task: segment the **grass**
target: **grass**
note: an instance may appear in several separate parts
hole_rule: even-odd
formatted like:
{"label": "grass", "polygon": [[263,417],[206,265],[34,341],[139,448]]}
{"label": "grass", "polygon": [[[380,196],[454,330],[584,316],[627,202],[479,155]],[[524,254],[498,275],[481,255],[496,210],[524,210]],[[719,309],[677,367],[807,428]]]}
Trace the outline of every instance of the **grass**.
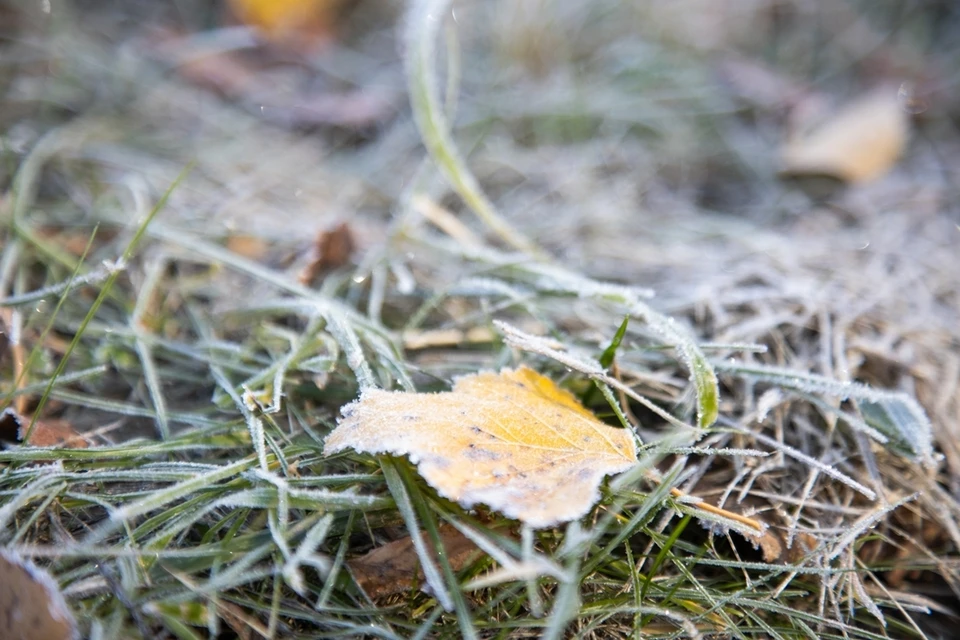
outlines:
{"label": "grass", "polygon": [[[0,271],[5,346],[0,394],[42,419],[62,416],[98,445],[87,449],[10,447],[0,451],[0,541],[52,572],[89,638],[540,637],[943,638],[960,594],[956,431],[958,358],[955,223],[948,216],[949,187],[921,174],[933,155],[953,153],[951,119],[942,118],[944,147],[916,148],[888,180],[825,208],[782,186],[766,168],[729,97],[708,88],[702,54],[643,32],[648,16],[608,3],[557,3],[542,35],[550,54],[487,37],[461,27],[463,93],[454,119],[452,80],[444,103],[435,56],[459,79],[458,52],[437,47],[444,1],[411,6],[404,29],[408,61],[373,59],[375,37],[351,62],[369,71],[384,65],[409,84],[413,109],[360,145],[320,131],[321,154],[299,135],[270,129],[225,104],[198,107],[198,93],[121,46],[112,70],[96,33],[116,27],[110,12],[94,13],[84,30],[49,22],[8,36],[4,83],[46,108],[30,119],[9,106],[4,110],[3,237]],[[366,387],[443,390],[457,374],[527,362],[573,391],[610,423],[634,427],[643,452],[638,467],[608,482],[601,503],[584,520],[534,533],[485,510],[466,511],[435,494],[406,459],[323,454],[323,441],[342,407]],[[316,229],[319,204],[348,211],[365,242],[362,257],[313,286],[299,282],[303,228]],[[411,533],[425,572],[409,589],[370,601],[347,568],[351,559]],[[484,551],[474,562],[456,569],[444,553],[443,525],[453,525]],[[743,211],[722,184],[719,211],[703,204],[718,157],[729,182],[749,192]],[[77,116],[57,112],[57,95],[76,100],[93,77],[102,88],[101,103],[73,103]],[[798,16],[779,42],[792,65],[809,25]],[[488,8],[456,5],[461,24],[495,24]],[[822,52],[832,78],[854,76],[838,47]],[[262,253],[238,252],[229,241],[245,234],[262,240]],[[768,537],[752,539],[740,516],[769,525]],[[20,61],[36,55],[57,70],[44,75]],[[49,83],[38,95],[29,94],[31,76]],[[16,131],[34,141],[15,150]],[[461,200],[479,217],[458,216]],[[555,31],[578,36],[549,44]]]}

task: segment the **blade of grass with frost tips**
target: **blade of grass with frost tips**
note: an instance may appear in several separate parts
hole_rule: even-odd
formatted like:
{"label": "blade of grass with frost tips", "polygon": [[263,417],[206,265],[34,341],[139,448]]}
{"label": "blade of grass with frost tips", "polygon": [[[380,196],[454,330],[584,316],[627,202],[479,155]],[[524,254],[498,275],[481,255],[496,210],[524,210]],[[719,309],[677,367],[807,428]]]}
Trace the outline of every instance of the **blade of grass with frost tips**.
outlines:
{"label": "blade of grass with frost tips", "polygon": [[[12,188],[11,226],[16,236],[24,239],[36,247],[51,263],[59,264],[72,271],[78,267],[78,263],[73,257],[52,248],[37,234],[23,223],[29,209],[35,202],[39,189],[44,166],[59,153],[76,148],[83,144],[97,128],[92,126],[83,118],[78,118],[68,125],[54,129],[44,134],[25,156],[14,177]],[[4,206],[0,212],[8,210]]]}
{"label": "blade of grass with frost tips", "polygon": [[462,638],[469,640],[477,640],[478,636],[473,621],[470,609],[463,596],[462,590],[456,575],[451,566],[438,527],[437,519],[433,510],[420,491],[414,478],[414,473],[407,465],[401,466],[394,465],[398,478],[403,486],[412,488],[410,499],[432,543],[432,547],[439,562],[447,588],[448,597],[451,599]]}
{"label": "blade of grass with frost tips", "polygon": [[235,391],[232,384],[218,367],[211,365],[210,370],[218,385],[227,393],[243,416],[247,424],[252,444],[262,470],[267,470],[268,466],[263,422],[249,409],[247,405]]}
{"label": "blade of grass with frost tips", "polygon": [[677,349],[690,374],[690,379],[696,389],[697,399],[697,425],[702,429],[710,427],[717,420],[719,409],[719,392],[718,381],[713,367],[692,337],[671,318],[661,314],[642,302],[634,301],[630,313],[644,322],[651,330]]}
{"label": "blade of grass with frost tips", "polygon": [[155,423],[160,439],[165,440],[170,437],[166,403],[154,359],[152,347],[143,339],[143,335],[149,332],[145,329],[144,316],[167,266],[167,259],[161,258],[149,261],[144,280],[140,287],[134,308],[129,320],[129,325],[133,333],[135,349],[141,364],[143,379],[147,387],[148,393],[155,412]]}
{"label": "blade of grass with frost tips", "polygon": [[[616,523],[618,527],[610,540],[604,540],[604,547],[584,564],[578,579],[582,580],[604,563],[611,553],[641,528],[660,510],[667,506],[670,493],[682,469],[680,465],[674,465],[655,489],[645,496],[642,504],[626,523],[614,519],[622,511],[627,501],[626,497],[620,496],[615,499],[611,509],[587,534],[599,543],[602,536]],[[649,456],[651,462],[655,457]]]}
{"label": "blade of grass with frost tips", "polygon": [[[198,586],[198,592],[208,595],[218,594],[232,588],[266,578],[274,574],[275,568],[252,570],[251,567],[277,550],[271,537],[267,542],[244,552],[237,561],[232,564],[226,569],[215,574],[204,584]],[[193,594],[184,594],[184,600]]]}
{"label": "blade of grass with frost tips", "polygon": [[436,42],[440,26],[448,13],[450,0],[415,0],[408,11],[404,36],[408,90],[415,120],[425,146],[440,170],[458,194],[486,225],[508,245],[537,257],[544,255],[540,249],[502,218],[485,195],[457,149],[440,101],[435,64]]}
{"label": "blade of grass with frost tips", "polygon": [[[277,491],[266,486],[254,489],[246,489],[234,492],[211,501],[211,496],[208,492],[196,498],[195,507],[157,533],[148,541],[143,544],[148,547],[155,546],[165,539],[171,538],[202,519],[206,515],[222,508],[277,509],[280,503]],[[377,510],[392,507],[393,503],[388,497],[359,495],[348,492],[306,491],[291,490],[288,500],[288,508],[312,511],[324,510]],[[146,521],[137,528],[137,537],[142,538],[150,533],[157,523]]]}
{"label": "blade of grass with frost tips", "polygon": [[[349,544],[350,537],[353,531],[357,510],[350,510],[347,520],[342,532],[340,541],[333,562],[327,575],[322,589],[314,606],[318,610],[324,610],[336,583],[337,578],[344,565]],[[436,607],[442,612],[442,607]]]}
{"label": "blade of grass with frost tips", "polygon": [[[77,393],[70,391],[53,389],[50,396],[66,404],[102,410],[119,415],[155,419],[157,415],[155,411],[140,406],[106,398],[100,398],[86,394]],[[218,424],[212,419],[196,413],[169,412],[167,416],[168,422],[186,424],[198,428],[205,428]],[[51,378],[51,384],[59,384],[60,378]]]}
{"label": "blade of grass with frost tips", "polygon": [[406,391],[415,391],[415,387],[402,356],[397,351],[394,343],[386,341],[379,335],[360,329],[359,335],[375,352],[383,366],[389,367],[394,377]]}
{"label": "blade of grass with frost tips", "polygon": [[[198,471],[197,469],[176,470],[152,469],[147,466],[134,469],[97,469],[96,481],[108,483],[112,482],[171,483],[188,479],[194,477]],[[90,481],[89,471],[69,472],[63,472],[57,472],[58,477],[69,482],[86,483]],[[35,467],[30,469],[20,470],[23,476],[28,478],[37,475],[38,471]],[[6,474],[5,479],[12,480],[17,479],[17,470]]]}
{"label": "blade of grass with frost tips", "polygon": [[826,556],[826,560],[833,560],[859,537],[871,529],[883,518],[889,513],[907,503],[916,500],[920,494],[915,493],[900,499],[893,503],[881,507],[872,512],[867,514],[851,524],[848,531],[834,543],[833,547]]}
{"label": "blade of grass with frost tips", "polygon": [[[186,445],[182,442],[172,443],[156,443],[140,441],[135,441],[124,445],[84,449],[44,448],[36,447],[4,450],[0,450],[0,462],[35,462],[40,459],[47,460],[81,461],[100,462],[108,460],[123,460],[135,462],[149,456],[190,451],[201,451],[217,448],[227,443],[210,442],[193,445]],[[236,440],[230,443],[236,446]]]}
{"label": "blade of grass with frost tips", "polygon": [[806,395],[828,395],[842,400],[853,399],[858,401],[867,424],[895,442],[903,444],[921,461],[928,466],[933,465],[933,443],[932,426],[922,407],[912,398],[904,393],[876,389],[860,383],[840,381],[811,373],[761,365],[730,362],[715,362],[717,369],[747,378],[794,390]]}
{"label": "blade of grass with frost tips", "polygon": [[772,448],[776,449],[793,458],[816,469],[821,472],[857,491],[870,500],[876,500],[877,496],[875,492],[835,468],[801,452],[794,448],[779,442],[762,434],[742,429],[736,429],[742,433],[747,433],[752,437]]}
{"label": "blade of grass with frost tips", "polygon": [[618,380],[605,374],[598,363],[559,350],[550,342],[543,338],[526,333],[500,320],[493,320],[494,327],[503,333],[506,344],[523,351],[540,354],[556,361],[571,369],[585,374],[591,378],[623,393],[654,412],[679,430],[699,432],[670,414],[665,410]]}
{"label": "blade of grass with frost tips", "polygon": [[[38,496],[59,493],[66,485],[60,482],[56,476],[41,476],[25,486],[19,489],[13,499],[0,506],[0,533],[5,532],[10,521],[19,509]],[[51,491],[50,486],[60,484],[60,488],[55,491]]]}
{"label": "blade of grass with frost tips", "polygon": [[[95,365],[95,366],[80,370],[62,374],[54,380],[53,379],[41,380],[31,384],[23,386],[14,393],[13,397],[20,395],[33,395],[42,390],[52,383],[54,384],[52,393],[57,393],[57,387],[81,381],[99,376],[109,371],[109,365]],[[4,398],[3,405],[9,404],[9,398]]]}
{"label": "blade of grass with frost tips", "polygon": [[289,300],[277,300],[275,310],[284,309],[292,312],[297,311],[308,315],[323,314],[332,309],[348,319],[350,323],[379,333],[389,340],[391,332],[344,303],[320,293],[301,284],[293,278],[264,266],[212,243],[186,235],[181,229],[172,229],[159,224],[151,226],[148,233],[152,237],[161,239],[176,247],[188,250],[194,257],[201,256],[212,262],[219,263],[235,271],[269,284],[296,297]]}
{"label": "blade of grass with frost tips", "polygon": [[[599,389],[602,394],[623,428],[633,431],[632,426],[621,408],[619,403],[608,386],[601,382],[600,380],[594,379],[594,386],[589,389]],[[636,436],[639,442],[639,436]]]}
{"label": "blade of grass with frost tips", "polygon": [[[113,270],[105,265],[81,275],[77,271],[75,275],[66,281],[46,287],[18,295],[13,295],[0,299],[0,307],[15,307],[27,305],[49,297],[63,295],[67,292],[81,286],[95,286],[107,280],[110,276]],[[83,263],[84,252],[78,262],[77,269],[81,267]]]}
{"label": "blade of grass with frost tips", "polygon": [[36,422],[50,396],[54,381],[62,374],[71,355],[80,341],[85,330],[112,289],[122,269],[128,264],[151,222],[165,206],[173,192],[185,178],[193,166],[189,164],[174,181],[161,197],[146,217],[142,220],[133,236],[128,243],[123,253],[105,282],[74,335],[55,370],[48,388],[41,397],[34,411],[31,423],[24,435],[23,441],[29,441],[29,437],[35,427]]}
{"label": "blade of grass with frost tips", "polygon": [[343,315],[331,310],[324,314],[328,324],[328,329],[343,351],[348,365],[354,372],[361,390],[370,388],[374,388],[378,386],[361,347],[357,334]]}
{"label": "blade of grass with frost tips", "polygon": [[388,458],[381,458],[380,462],[388,488],[407,527],[427,583],[431,588],[438,601],[445,610],[450,611],[454,609],[453,599],[447,590],[443,580],[423,540],[410,496],[394,462]]}
{"label": "blade of grass with frost tips", "polygon": [[[547,624],[541,635],[542,640],[556,640],[563,637],[563,632],[569,624],[581,614],[580,580],[576,578],[560,581],[553,605],[547,617]],[[579,575],[579,558],[573,556],[564,568],[564,572],[570,577]]]}
{"label": "blade of grass with frost tips", "polygon": [[140,501],[122,507],[113,511],[108,521],[95,529],[88,544],[101,539],[123,523],[141,515],[162,507],[169,503],[180,499],[202,489],[224,480],[238,475],[256,464],[256,460],[252,455],[241,460],[221,467],[211,472],[198,475],[191,479],[165,489],[157,491]]}
{"label": "blade of grass with frost tips", "polygon": [[[6,407],[11,405],[13,397],[22,390],[21,385],[24,379],[33,368],[34,363],[40,352],[40,345],[44,343],[62,309],[67,297],[78,277],[81,268],[92,246],[96,233],[96,228],[90,236],[81,256],[67,281],[67,286],[58,301],[35,347],[31,351],[1,405]],[[28,443],[45,400],[49,395],[58,377],[62,374],[66,358],[66,354],[54,374],[45,387],[39,404],[33,415],[26,431],[22,436],[21,442]],[[10,344],[14,344],[20,341],[18,335],[22,328],[18,319],[19,314],[15,311],[11,315],[13,326],[6,329],[11,332]],[[113,272],[112,268],[107,271]]]}
{"label": "blade of grass with frost tips", "polygon": [[537,554],[531,549],[524,551],[530,555],[521,561],[515,560],[505,549],[498,546],[491,540],[483,536],[480,532],[453,518],[446,518],[447,522],[458,530],[466,537],[501,566],[501,569],[487,573],[471,581],[463,586],[464,592],[486,588],[497,585],[503,582],[514,581],[523,577],[533,577],[549,576],[561,581],[571,579],[571,575],[565,573],[559,565],[546,556]]}

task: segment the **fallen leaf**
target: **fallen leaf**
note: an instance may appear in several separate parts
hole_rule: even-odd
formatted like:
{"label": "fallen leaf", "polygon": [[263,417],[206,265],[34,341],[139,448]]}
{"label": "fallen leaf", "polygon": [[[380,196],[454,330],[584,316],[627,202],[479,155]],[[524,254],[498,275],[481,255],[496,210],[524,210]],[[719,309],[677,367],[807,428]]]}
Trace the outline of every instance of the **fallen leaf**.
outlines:
{"label": "fallen leaf", "polygon": [[874,91],[847,105],[805,135],[794,136],[786,142],[781,151],[781,174],[788,177],[821,176],[851,183],[870,181],[884,174],[894,165],[906,146],[909,132],[909,115],[904,109],[895,88],[882,88]]}
{"label": "fallen leaf", "polygon": [[26,446],[45,447],[88,448],[88,444],[85,438],[74,429],[71,423],[65,420],[54,419],[48,420],[37,420],[30,435],[29,442],[24,442],[24,437],[30,426],[31,418],[21,415],[12,409],[8,408],[0,414],[0,441],[15,443]]}
{"label": "fallen leaf", "polygon": [[[424,576],[411,537],[408,536],[377,548],[364,555],[347,561],[348,566],[354,579],[367,595],[372,598],[378,598],[402,592],[412,587],[415,581],[423,582]],[[442,525],[438,531],[450,566],[456,572],[473,562],[480,555],[480,550],[467,538],[455,528],[449,525]],[[431,552],[435,554],[430,538],[425,536],[425,541]]]}
{"label": "fallen leaf", "polygon": [[442,495],[468,508],[480,503],[538,529],[582,517],[599,498],[599,485],[604,476],[626,470],[636,462],[635,442],[630,432],[603,424],[569,393],[532,369],[523,368],[470,375],[457,380],[452,391],[433,394],[366,390],[357,401],[344,407],[338,426],[325,440],[326,455],[351,448],[362,453],[408,455],[424,479]]}
{"label": "fallen leaf", "polygon": [[[749,495],[734,505],[729,505],[722,509],[704,502],[696,505],[712,513],[724,516],[753,528],[755,533],[744,529],[730,528],[730,532],[738,534],[747,540],[753,547],[761,552],[764,562],[796,564],[816,549],[818,543],[815,537],[805,532],[797,532],[788,547],[785,527],[781,517],[776,511],[770,510],[768,500]],[[715,531],[715,525],[711,523],[706,527]],[[740,512],[754,512],[749,517]]]}
{"label": "fallen leaf", "polygon": [[320,45],[332,38],[333,29],[338,17],[341,0],[230,0],[229,4],[232,11],[237,18],[246,24],[256,28],[261,35],[272,42],[293,48],[301,48]]}
{"label": "fallen leaf", "polygon": [[761,551],[765,563],[780,563],[795,564],[801,561],[816,549],[818,540],[809,533],[799,533],[792,542],[791,546],[787,548],[783,532],[768,528],[761,534],[749,535],[739,531],[755,548]]}
{"label": "fallen leaf", "polygon": [[348,224],[344,222],[332,228],[323,231],[317,236],[311,261],[304,269],[299,278],[301,283],[309,284],[320,275],[328,271],[344,266],[351,258],[356,246],[352,233]]}
{"label": "fallen leaf", "polygon": [[226,247],[232,252],[246,258],[253,260],[262,260],[267,254],[270,247],[266,240],[257,236],[242,234],[236,234],[228,237],[226,241]]}
{"label": "fallen leaf", "polygon": [[9,550],[0,549],[0,638],[15,640],[71,640],[77,637],[76,623],[56,583],[47,572]]}

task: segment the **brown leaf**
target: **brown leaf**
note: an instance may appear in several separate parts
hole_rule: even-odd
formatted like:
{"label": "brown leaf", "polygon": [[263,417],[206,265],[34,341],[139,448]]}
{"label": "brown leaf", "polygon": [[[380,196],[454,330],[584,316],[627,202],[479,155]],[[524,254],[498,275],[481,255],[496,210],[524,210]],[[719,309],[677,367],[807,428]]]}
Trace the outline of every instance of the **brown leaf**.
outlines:
{"label": "brown leaf", "polygon": [[0,638],[14,640],[72,640],[77,637],[76,623],[56,583],[51,576],[28,560],[20,557],[10,550],[0,549]]}
{"label": "brown leaf", "polygon": [[[411,537],[408,536],[375,549],[362,556],[346,561],[356,583],[372,598],[378,598],[401,592],[411,588],[415,582],[422,583],[424,576]],[[439,533],[448,562],[454,571],[458,571],[477,559],[481,552],[474,544],[455,528],[446,524],[439,527]],[[436,554],[429,536],[424,536],[424,540],[431,553]]]}
{"label": "brown leaf", "polygon": [[749,518],[761,526],[762,530],[752,533],[742,530],[733,530],[761,551],[764,561],[768,563],[796,563],[816,549],[818,543],[815,537],[805,532],[799,532],[793,538],[789,547],[787,545],[786,532],[781,524],[782,518],[774,511],[769,509],[767,500],[748,495],[736,505],[736,511],[731,511],[732,505],[728,505],[724,510],[735,515],[736,520],[742,517],[737,511],[756,511]]}
{"label": "brown leaf", "polygon": [[317,236],[311,262],[304,269],[299,278],[303,284],[309,284],[322,274],[345,265],[349,262],[356,247],[350,227],[345,221],[332,228],[323,231]]}
{"label": "brown leaf", "polygon": [[787,547],[784,532],[768,527],[764,533],[753,535],[742,534],[754,547],[761,550],[764,561],[768,563],[786,563],[793,564],[798,562],[817,548],[817,542],[815,537],[807,533],[801,533],[795,536],[790,547]]}
{"label": "brown leaf", "polygon": [[226,241],[226,246],[231,252],[252,260],[259,260],[265,257],[269,249],[269,244],[262,238],[256,236],[243,234],[236,234],[228,237]]}
{"label": "brown leaf", "polygon": [[89,444],[84,437],[75,430],[69,421],[57,419],[37,420],[30,435],[29,442],[24,442],[24,437],[30,426],[31,418],[22,416],[12,409],[8,408],[0,416],[0,440],[20,444],[26,446],[45,447],[88,448]]}
{"label": "brown leaf", "polygon": [[582,517],[599,498],[599,485],[604,476],[624,471],[637,461],[633,434],[602,423],[570,394],[531,369],[524,367],[495,373],[483,373],[459,378],[451,392],[431,394],[366,390],[359,400],[344,407],[339,425],[325,440],[326,455],[350,448],[370,454],[388,453],[409,456],[425,480],[444,496],[466,507],[481,503],[538,529]]}
{"label": "brown leaf", "polygon": [[872,92],[845,106],[807,134],[791,137],[781,149],[781,174],[787,176],[823,176],[851,183],[870,181],[884,174],[894,165],[906,146],[909,132],[909,117],[902,105],[895,88],[886,87]]}

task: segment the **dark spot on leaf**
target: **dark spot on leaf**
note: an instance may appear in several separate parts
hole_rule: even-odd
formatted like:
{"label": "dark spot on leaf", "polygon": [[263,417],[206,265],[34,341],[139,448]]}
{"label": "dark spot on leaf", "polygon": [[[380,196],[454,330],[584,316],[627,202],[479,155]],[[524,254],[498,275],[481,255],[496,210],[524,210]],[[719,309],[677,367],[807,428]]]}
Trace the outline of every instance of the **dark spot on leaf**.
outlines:
{"label": "dark spot on leaf", "polygon": [[499,453],[484,449],[476,448],[476,445],[471,444],[469,450],[464,452],[464,456],[471,460],[482,461],[494,461],[498,460],[502,457]]}

